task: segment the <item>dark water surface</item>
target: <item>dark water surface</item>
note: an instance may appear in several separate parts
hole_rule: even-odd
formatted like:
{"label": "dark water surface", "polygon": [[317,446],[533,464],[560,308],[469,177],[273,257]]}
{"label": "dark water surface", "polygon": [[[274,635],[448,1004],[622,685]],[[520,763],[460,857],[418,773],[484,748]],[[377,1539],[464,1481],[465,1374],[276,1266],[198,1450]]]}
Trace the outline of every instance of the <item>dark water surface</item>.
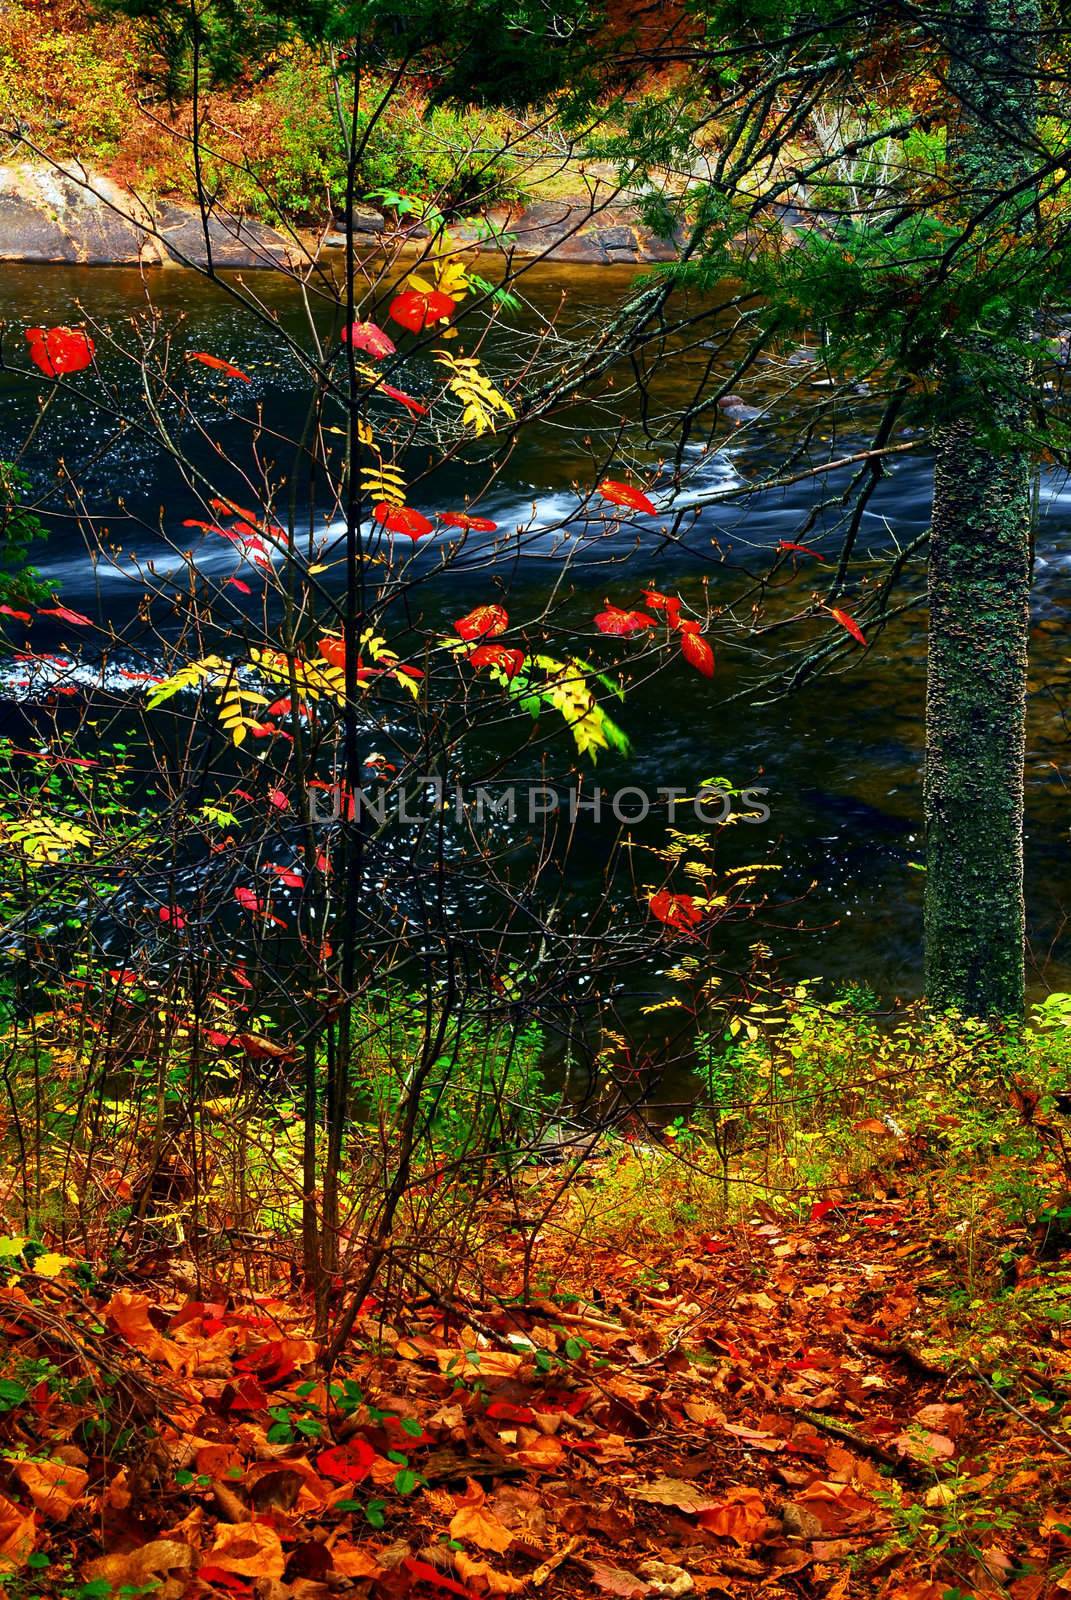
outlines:
{"label": "dark water surface", "polygon": [[[850,672],[821,678],[800,694],[759,707],[739,697],[757,664],[745,645],[721,650],[713,685],[682,665],[630,693],[617,718],[634,741],[632,754],[601,759],[598,776],[603,785],[694,785],[715,774],[769,789],[770,822],[733,831],[726,844],[730,861],[773,859],[782,864],[780,906],[741,937],[768,941],[788,973],[865,980],[885,995],[917,993],[921,972],[920,772],[924,691],[924,612],[916,605],[895,622]],[[122,554],[91,561],[82,532],[57,497],[50,539],[38,563],[66,605],[130,628],[145,584],[136,562],[152,562],[161,582],[186,570],[180,553],[192,543],[181,522],[204,511],[152,440],[61,399],[49,407],[23,460],[41,489],[49,485],[61,460],[109,526],[104,545],[122,546]],[[1071,957],[1061,931],[1071,898],[1066,795],[1068,675],[1065,596],[1071,571],[1071,493],[1062,481],[1042,484],[1028,765],[1028,896],[1036,989],[1071,987]],[[740,564],[763,565],[763,552],[795,535],[819,488],[811,479],[758,497],[706,506],[676,546],[629,526],[570,568],[567,617],[587,625],[605,597],[635,605],[644,581],[699,601],[704,577],[716,603]],[[300,431],[304,383],[250,316],[194,275],[174,271],[147,279],[161,332],[179,347],[217,352],[250,371],[254,382],[232,400]],[[526,431],[477,509],[505,526],[556,524],[577,503],[573,482],[591,483],[593,463],[581,410],[575,418]],[[14,357],[22,359],[20,326],[96,319],[123,341],[123,319],[145,305],[146,286],[132,270],[0,267],[0,313]],[[931,463],[921,454],[897,457],[866,513],[861,549],[883,552],[924,532],[928,519]],[[543,268],[526,277],[523,293],[546,315],[565,299],[562,326],[606,315],[626,292],[633,275],[623,270]],[[735,431],[722,424],[713,449],[699,457],[692,492],[744,484],[786,448],[778,418],[761,418]],[[36,414],[38,390],[9,372],[0,372],[0,457],[15,454]],[[534,535],[509,573],[510,592],[545,590],[565,556],[561,534]],[[192,450],[219,479],[221,456],[238,458],[249,434],[220,416]],[[589,823],[581,830],[571,887],[578,897],[597,892],[606,843]],[[464,573],[445,575],[444,615],[491,597],[487,575]],[[270,310],[297,328],[301,314],[292,287],[265,274],[249,279]],[[691,393],[696,358],[659,378],[659,401],[667,407]],[[225,541],[204,539],[194,549],[200,570],[225,575],[236,563]],[[436,506],[462,505],[466,476],[456,467],[436,489]],[[74,644],[69,628],[50,636],[37,624],[35,649]],[[101,382],[118,381],[119,364],[102,351]],[[744,398],[762,407],[761,369]],[[909,573],[904,596],[920,595],[921,573]],[[520,339],[536,321],[527,309],[516,320]],[[819,479],[823,495],[848,480]],[[591,642],[591,659],[615,658]],[[236,619],[244,602],[227,589]],[[406,376],[419,394],[420,370]]]}

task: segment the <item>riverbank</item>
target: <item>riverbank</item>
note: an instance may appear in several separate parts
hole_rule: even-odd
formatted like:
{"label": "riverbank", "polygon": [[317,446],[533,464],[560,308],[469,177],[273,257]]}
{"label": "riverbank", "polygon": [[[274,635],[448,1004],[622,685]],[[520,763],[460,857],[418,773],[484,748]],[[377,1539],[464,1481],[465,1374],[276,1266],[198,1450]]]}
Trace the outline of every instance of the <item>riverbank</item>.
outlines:
{"label": "riverbank", "polygon": [[[74,163],[11,163],[0,165],[0,261],[75,266],[216,267],[247,270],[300,264],[331,255],[345,244],[345,234],[339,224],[322,230],[281,230],[216,206],[206,218],[195,205],[168,198],[149,203],[105,174]],[[642,225],[637,208],[616,201],[610,184],[595,182],[590,193],[495,208],[488,214],[491,235],[461,223],[454,234],[477,251],[590,265],[638,265],[676,259],[678,240],[659,238]],[[354,231],[363,246],[417,242],[420,232],[397,225],[389,215],[363,204],[354,209]]]}

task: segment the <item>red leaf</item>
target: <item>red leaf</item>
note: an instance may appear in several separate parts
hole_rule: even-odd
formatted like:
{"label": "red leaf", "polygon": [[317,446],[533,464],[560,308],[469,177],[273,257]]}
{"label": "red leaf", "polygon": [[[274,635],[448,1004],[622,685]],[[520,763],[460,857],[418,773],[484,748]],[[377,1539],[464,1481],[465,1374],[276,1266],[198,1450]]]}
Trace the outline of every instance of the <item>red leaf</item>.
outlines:
{"label": "red leaf", "polygon": [[0,605],[0,613],[9,616],[26,623],[31,622],[31,616],[29,613],[15,609],[7,605]]}
{"label": "red leaf", "polygon": [[248,1411],[266,1411],[269,1405],[269,1397],[255,1376],[251,1374],[242,1374],[236,1383],[224,1391],[222,1398],[227,1401],[229,1410]]}
{"label": "red leaf", "polygon": [[166,906],[160,906],[158,913],[159,919],[162,923],[169,924],[178,929],[186,928],[186,920],[182,913],[177,908],[173,910]]}
{"label": "red leaf", "polygon": [[479,1600],[472,1590],[443,1574],[430,1564],[412,1557],[405,1557],[401,1563],[401,1567],[408,1572],[416,1583],[425,1583],[462,1597],[466,1600]]}
{"label": "red leaf", "polygon": [[428,407],[404,392],[389,384],[382,382],[378,385],[378,390],[385,396],[402,404],[413,414],[421,416],[428,414]]}
{"label": "red leaf", "polygon": [[94,341],[81,329],[60,326],[49,329],[33,328],[26,330],[31,359],[44,375],[55,378],[63,374],[82,370],[92,364],[95,348]]}
{"label": "red leaf", "polygon": [[677,627],[680,622],[680,602],[679,598],[666,596],[655,590],[647,590],[644,597],[645,603],[650,611],[664,611],[667,624],[671,627]]}
{"label": "red leaf", "polygon": [[320,1474],[337,1482],[360,1482],[370,1473],[376,1458],[376,1452],[365,1439],[355,1438],[347,1443],[329,1448],[316,1456],[316,1467]]}
{"label": "red leaf", "polygon": [[290,801],[283,790],[275,788],[269,791],[268,797],[269,804],[273,807],[282,811],[286,811],[290,809]]}
{"label": "red leaf", "polygon": [[252,1596],[254,1592],[253,1587],[253,1580],[243,1578],[212,1564],[201,1566],[197,1571],[197,1578],[201,1581],[226,1592],[241,1596]]}
{"label": "red leaf", "polygon": [[227,584],[235,587],[241,592],[247,595],[252,593],[250,585],[236,577],[232,576],[226,580]]}
{"label": "red leaf", "polygon": [[389,308],[389,317],[411,332],[419,333],[429,326],[448,320],[456,309],[456,303],[451,297],[436,290],[425,292],[406,290],[394,299]]}
{"label": "red leaf", "polygon": [[343,342],[352,343],[354,348],[377,359],[381,359],[396,352],[396,346],[388,334],[373,323],[369,322],[355,322],[350,328],[343,329],[341,336]]}
{"label": "red leaf", "polygon": [[645,493],[631,485],[615,480],[605,480],[597,486],[597,492],[605,499],[612,503],[649,514],[657,514],[657,509]]}
{"label": "red leaf", "polygon": [[486,532],[497,531],[498,524],[490,519],[459,512],[438,513],[438,520],[447,525],[465,530]]}
{"label": "red leaf", "polygon": [[196,361],[214,370],[218,370],[227,376],[236,378],[248,384],[251,380],[245,372],[227,361],[204,352],[190,352],[188,358]]}
{"label": "red leaf", "polygon": [[433,531],[433,524],[427,517],[410,507],[393,507],[384,501],[374,506],[373,513],[374,520],[392,534],[406,535],[415,541]]}
{"label": "red leaf", "polygon": [[799,553],[807,555],[821,562],[825,562],[826,557],[808,546],[787,541],[781,540],[776,547],[778,551]]}
{"label": "red leaf", "polygon": [[594,622],[599,631],[606,635],[627,637],[656,626],[655,621],[645,613],[637,610],[627,611],[617,607],[606,601],[607,610],[594,616]]}
{"label": "red leaf", "polygon": [[281,883],[288,887],[301,888],[304,882],[302,875],[293,869],[285,867],[275,863],[267,862],[264,867],[276,875]]}
{"label": "red leaf", "polygon": [[486,1415],[493,1420],[511,1422],[521,1424],[531,1424],[535,1422],[535,1413],[530,1407],[516,1405],[508,1402],[496,1401],[488,1405]]}
{"label": "red leaf", "polygon": [[832,1201],[824,1201],[814,1203],[811,1208],[809,1219],[810,1223],[820,1221],[828,1214],[836,1209],[836,1202]]}
{"label": "red leaf", "polygon": [[861,644],[865,646],[867,642],[864,634],[858,623],[846,612],[837,608],[830,608],[830,615],[842,626]]}
{"label": "red leaf", "polygon": [[345,645],[342,639],[335,637],[324,637],[317,642],[317,649],[320,655],[331,665],[340,669],[345,669]]}
{"label": "red leaf", "polygon": [[38,615],[52,616],[71,625],[83,626],[93,626],[92,620],[64,606],[60,606],[48,609],[39,608]]}
{"label": "red leaf", "polygon": [[713,678],[715,663],[713,651],[708,642],[701,637],[686,630],[681,637],[681,650],[685,660],[707,678]]}
{"label": "red leaf", "polygon": [[703,913],[696,905],[692,896],[684,894],[673,894],[664,888],[650,897],[649,908],[652,915],[668,926],[683,931],[688,931],[702,921]]}
{"label": "red leaf", "polygon": [[243,908],[254,913],[260,913],[263,909],[263,903],[252,889],[240,886],[234,889],[234,897]]}
{"label": "red leaf", "polygon": [[463,639],[470,640],[481,638],[495,637],[505,632],[509,621],[507,612],[500,606],[492,604],[477,607],[465,616],[454,623],[455,630]]}
{"label": "red leaf", "polygon": [[297,1370],[295,1363],[286,1352],[285,1347],[279,1340],[266,1343],[235,1361],[235,1370],[247,1374],[254,1375],[263,1387],[276,1388]]}
{"label": "red leaf", "polygon": [[518,649],[512,649],[499,645],[486,645],[477,647],[468,654],[469,663],[474,667],[491,666],[499,668],[509,680],[513,679],[523,666],[525,661],[524,652]]}

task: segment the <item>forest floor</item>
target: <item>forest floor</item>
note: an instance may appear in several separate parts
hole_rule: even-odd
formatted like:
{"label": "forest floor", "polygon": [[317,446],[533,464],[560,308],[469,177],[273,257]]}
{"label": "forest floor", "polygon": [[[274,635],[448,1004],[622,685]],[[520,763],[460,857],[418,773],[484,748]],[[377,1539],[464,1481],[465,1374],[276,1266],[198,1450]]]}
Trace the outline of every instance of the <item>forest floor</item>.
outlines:
{"label": "forest floor", "polygon": [[1071,1590],[1071,1439],[1061,1417],[1071,1371],[1071,1339],[1059,1311],[1071,1279],[1059,1258],[1022,1252],[998,1285],[973,1281],[972,1239],[951,1242],[917,1180],[813,1204],[800,1220],[765,1206],[719,1233],[679,1232],[641,1254],[546,1229],[535,1245],[530,1303],[519,1300],[525,1238],[491,1218],[464,1293],[422,1293],[419,1280],[400,1310],[367,1301],[326,1402],[308,1304],[296,1290],[239,1295],[167,1273],[94,1280],[86,1265],[0,1243],[10,1273],[0,1295],[0,1332],[9,1343],[0,1386],[0,1561],[9,1565],[2,1592],[10,1598],[255,1595],[260,1600],[511,1595],[546,1596],[893,1596],[911,1600],[1003,1594],[1027,1600]]}

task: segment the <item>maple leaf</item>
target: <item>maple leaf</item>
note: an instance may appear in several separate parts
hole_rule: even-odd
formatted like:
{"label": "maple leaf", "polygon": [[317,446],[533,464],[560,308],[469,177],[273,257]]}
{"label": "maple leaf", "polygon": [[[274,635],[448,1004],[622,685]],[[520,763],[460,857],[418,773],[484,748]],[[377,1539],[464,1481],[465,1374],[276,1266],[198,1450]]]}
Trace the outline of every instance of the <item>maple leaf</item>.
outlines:
{"label": "maple leaf", "polygon": [[410,289],[397,296],[391,303],[388,309],[389,317],[410,332],[419,333],[426,328],[448,320],[456,309],[456,301],[449,296],[433,289],[426,292]]}
{"label": "maple leaf", "polygon": [[713,678],[715,663],[713,650],[707,641],[690,631],[682,632],[681,643],[681,651],[686,661],[706,677]]}
{"label": "maple leaf", "polygon": [[652,895],[649,900],[649,909],[652,915],[671,928],[686,932],[692,929],[702,921],[702,912],[697,906],[693,897],[686,894],[672,894],[666,888]]}
{"label": "maple leaf", "polygon": [[865,635],[856,620],[842,609],[831,607],[830,614],[839,624],[847,630],[858,643],[865,646],[867,642]]}

